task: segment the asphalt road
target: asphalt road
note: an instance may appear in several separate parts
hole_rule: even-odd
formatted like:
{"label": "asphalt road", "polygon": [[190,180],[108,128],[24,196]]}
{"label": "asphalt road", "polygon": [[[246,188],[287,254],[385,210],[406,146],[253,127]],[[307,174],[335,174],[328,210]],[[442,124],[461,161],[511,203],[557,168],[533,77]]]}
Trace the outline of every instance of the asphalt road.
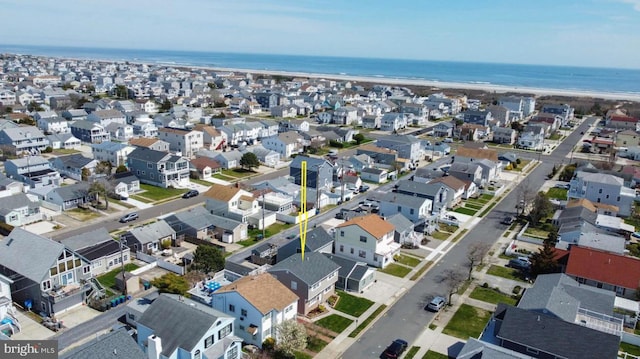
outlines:
{"label": "asphalt road", "polygon": [[[446,290],[440,282],[444,272],[451,269],[465,271],[467,249],[471,244],[478,243],[493,245],[507,226],[500,224],[505,215],[515,213],[515,208],[518,201],[519,184],[481,221],[454,247],[431,269],[416,283],[401,296],[379,320],[368,330],[341,357],[352,359],[361,358],[378,358],[382,352],[394,339],[399,338],[407,340],[411,345],[431,321],[435,314],[423,309],[433,296],[438,295],[446,296]],[[544,183],[554,164],[560,164],[567,161],[565,157],[573,148],[581,137],[580,132],[585,131],[595,118],[588,118],[573,133],[548,156],[541,156],[542,163],[528,175],[529,183],[536,185]]]}

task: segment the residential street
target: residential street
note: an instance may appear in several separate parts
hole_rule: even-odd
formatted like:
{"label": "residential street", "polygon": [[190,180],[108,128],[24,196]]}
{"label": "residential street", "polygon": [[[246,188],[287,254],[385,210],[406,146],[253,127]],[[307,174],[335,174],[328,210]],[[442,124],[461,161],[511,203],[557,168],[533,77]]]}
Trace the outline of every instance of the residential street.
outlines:
{"label": "residential street", "polygon": [[[388,344],[397,338],[406,339],[412,346],[416,339],[433,319],[434,314],[424,310],[428,298],[434,295],[444,295],[446,291],[440,287],[439,280],[446,270],[459,268],[464,270],[468,245],[475,243],[482,243],[492,245],[504,230],[505,226],[499,223],[507,213],[513,214],[518,200],[518,190],[522,183],[512,191],[481,221],[447,254],[400,298],[347,350],[343,353],[342,358],[348,359],[365,358],[377,358]],[[585,131],[596,119],[592,117],[587,119],[549,156],[541,156],[542,163],[528,175],[529,182],[537,186],[541,186],[550,172],[554,164],[560,164],[567,161],[566,156],[574,147],[581,137],[580,132]]]}

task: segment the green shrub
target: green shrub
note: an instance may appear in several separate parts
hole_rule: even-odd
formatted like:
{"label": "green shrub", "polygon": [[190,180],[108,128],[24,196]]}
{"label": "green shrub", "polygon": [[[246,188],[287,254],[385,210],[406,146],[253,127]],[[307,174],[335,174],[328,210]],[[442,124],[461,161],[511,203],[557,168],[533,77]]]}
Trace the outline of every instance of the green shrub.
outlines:
{"label": "green shrub", "polygon": [[517,285],[513,288],[512,292],[513,294],[518,295],[522,289],[521,286]]}
{"label": "green shrub", "polygon": [[517,164],[521,164],[521,159],[519,158],[517,158],[516,161]]}
{"label": "green shrub", "polygon": [[489,284],[486,282],[485,281],[482,285],[483,288],[489,288]]}
{"label": "green shrub", "polygon": [[268,351],[270,351],[274,349],[275,348],[276,342],[275,338],[271,337],[269,337],[263,341],[262,346],[263,350]]}

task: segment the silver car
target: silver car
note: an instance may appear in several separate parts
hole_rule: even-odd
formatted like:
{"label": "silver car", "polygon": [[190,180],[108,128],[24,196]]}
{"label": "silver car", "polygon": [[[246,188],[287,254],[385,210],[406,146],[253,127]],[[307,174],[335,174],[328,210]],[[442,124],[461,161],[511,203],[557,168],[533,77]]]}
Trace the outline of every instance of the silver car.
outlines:
{"label": "silver car", "polygon": [[431,311],[436,312],[440,311],[444,306],[446,304],[446,300],[445,298],[440,296],[435,296],[430,302],[427,306],[426,309]]}

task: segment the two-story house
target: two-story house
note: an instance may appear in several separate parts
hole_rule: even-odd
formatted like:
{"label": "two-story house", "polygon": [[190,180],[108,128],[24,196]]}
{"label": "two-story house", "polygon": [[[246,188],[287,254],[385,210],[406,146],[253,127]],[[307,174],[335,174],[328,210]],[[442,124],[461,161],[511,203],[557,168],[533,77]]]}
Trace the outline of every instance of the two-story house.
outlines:
{"label": "two-story house", "polygon": [[8,177],[28,185],[32,188],[38,188],[46,186],[59,186],[61,181],[61,177],[59,172],[51,168],[51,163],[41,156],[29,156],[21,158],[8,160],[5,163],[5,172]]}
{"label": "two-story house", "polygon": [[37,128],[33,126],[23,126],[19,127],[10,127],[0,130],[0,145],[10,152],[16,155],[20,155],[24,154],[29,155],[37,155],[44,151],[49,144],[49,142],[45,135]]}
{"label": "two-story house", "polygon": [[281,133],[276,136],[262,139],[262,145],[267,149],[272,150],[280,154],[281,157],[285,159],[291,157],[291,155],[300,153],[302,151],[303,147],[302,143],[303,139],[299,134],[289,131],[291,132],[287,132]]}
{"label": "two-story house", "polygon": [[96,159],[87,157],[80,153],[76,153],[68,155],[56,157],[50,160],[51,167],[59,172],[63,176],[79,181],[84,181],[88,180],[88,177],[95,173],[98,162]]}
{"label": "two-story house", "polygon": [[451,207],[449,200],[449,188],[438,182],[428,183],[424,183],[416,181],[404,180],[400,180],[397,184],[396,191],[397,193],[420,197],[430,199],[432,202],[432,214],[440,213],[445,209]]}
{"label": "two-story house", "polygon": [[185,129],[171,128],[165,128],[167,127],[158,129],[158,138],[169,143],[171,151],[179,152],[183,156],[189,158],[193,157],[198,150],[202,149],[204,145],[203,138],[203,132],[199,131]]}
{"label": "two-story house", "polygon": [[144,312],[137,321],[137,342],[149,359],[174,359],[193,358],[240,359],[242,354],[241,348],[242,338],[235,335],[234,318],[208,306],[177,295],[167,294],[161,294]]}
{"label": "two-story house", "polygon": [[71,133],[77,138],[84,142],[91,143],[99,143],[107,141],[110,141],[111,136],[104,126],[87,120],[80,120],[76,121],[69,125],[71,129]]}
{"label": "two-story house", "polygon": [[424,156],[420,140],[414,136],[410,135],[389,135],[378,138],[376,146],[380,148],[392,149],[397,151],[399,157],[411,160],[414,164]]}
{"label": "two-story house", "polygon": [[71,131],[68,125],[68,121],[61,117],[55,117],[51,118],[42,118],[37,121],[38,128],[45,132],[50,134],[53,133],[70,133]]}
{"label": "two-story house", "polygon": [[110,123],[126,124],[126,116],[121,112],[117,110],[113,109],[109,109],[105,110],[100,110],[94,111],[87,116],[87,121],[89,121],[100,125],[106,128]]}
{"label": "two-story house", "polygon": [[291,163],[289,169],[289,175],[293,177],[295,185],[301,185],[302,181],[302,162],[306,161],[306,184],[307,188],[330,190],[333,185],[333,167],[327,160],[312,157],[302,156],[296,156]]}
{"label": "two-story house", "polygon": [[453,136],[453,132],[455,125],[454,123],[447,121],[442,121],[444,122],[440,122],[434,126],[433,131],[433,135],[436,137],[451,137]]}
{"label": "two-story house", "polygon": [[133,259],[129,248],[122,242],[115,240],[104,227],[100,228],[63,239],[60,242],[84,258],[90,263],[91,269],[91,273],[95,276],[105,273],[117,268],[121,268],[122,263],[128,264]]}
{"label": "two-story house", "polygon": [[298,296],[269,273],[263,273],[257,275],[244,277],[218,289],[212,294],[211,303],[213,308],[233,317],[236,319],[236,334],[243,339],[244,343],[262,347],[262,343],[268,338],[278,339],[276,329],[278,325],[288,320],[297,320],[297,310]]}
{"label": "two-story house", "polygon": [[379,212],[381,216],[389,216],[400,213],[413,222],[418,223],[429,217],[432,212],[432,201],[426,198],[410,195],[390,192],[381,196],[379,201],[380,205],[380,209]]}
{"label": "two-story house", "polygon": [[[62,244],[20,228],[15,228],[9,235],[0,241],[2,248],[0,252],[0,274],[12,278],[11,291],[13,300],[23,305],[30,310],[45,313],[48,317],[82,304],[90,287],[86,282],[92,275],[90,266],[86,259]],[[24,260],[25,256],[29,256],[30,260]]]}
{"label": "two-story house", "polygon": [[65,149],[70,150],[68,149],[79,151],[81,147],[82,143],[81,141],[70,133],[55,133],[47,136],[47,140],[49,141],[49,146],[53,149]]}
{"label": "two-story house", "polygon": [[42,220],[43,216],[40,210],[40,206],[38,201],[33,199],[22,192],[21,192],[5,197],[0,197],[0,221],[15,227],[18,227]]}
{"label": "two-story house", "polygon": [[514,144],[517,138],[517,131],[513,129],[505,127],[496,127],[493,132],[493,142],[501,144],[510,144],[510,145]]}
{"label": "two-story house", "polygon": [[127,168],[139,178],[141,183],[145,183],[164,188],[171,186],[186,186],[189,182],[189,163],[187,159],[164,152],[143,148],[138,148],[128,154],[127,161]]}
{"label": "two-story house", "polygon": [[298,296],[297,310],[299,314],[305,315],[322,304],[331,296],[335,294],[335,284],[338,279],[338,271],[340,266],[333,262],[322,253],[316,252],[312,252],[304,254],[304,261],[301,254],[295,254],[267,269],[268,272]]}
{"label": "two-story house", "polygon": [[449,169],[448,174],[464,182],[469,181],[474,183],[477,187],[482,188],[485,186],[486,182],[483,181],[482,170],[478,163],[453,163]]}
{"label": "two-story house", "polygon": [[219,131],[213,126],[206,125],[202,124],[199,124],[194,127],[194,130],[202,132],[203,138],[203,148],[207,149],[212,151],[221,150],[226,146],[226,139],[223,133]]}
{"label": "two-story house", "polygon": [[630,216],[636,195],[635,190],[624,186],[624,179],[610,174],[585,172],[586,171],[577,171],[570,182],[570,188],[567,195],[569,199],[577,199],[584,198],[594,203],[602,203],[610,205],[617,206],[619,210],[618,215],[625,217]]}
{"label": "two-story house", "polygon": [[91,144],[93,158],[100,162],[109,162],[115,168],[121,165],[126,165],[127,162],[128,154],[135,150],[136,147],[121,143],[107,141],[97,144]]}
{"label": "two-story house", "polygon": [[155,138],[141,137],[139,138],[135,138],[128,141],[131,146],[145,148],[157,151],[164,152],[169,152],[170,147],[169,143]]}
{"label": "two-story house", "polygon": [[489,126],[489,122],[493,119],[493,117],[490,111],[473,110],[463,112],[463,119],[464,123],[475,124],[480,125],[485,127]]}
{"label": "two-story house", "polygon": [[395,227],[390,223],[384,220],[376,214],[370,214],[365,216],[356,217],[337,226],[334,234],[335,254],[341,256],[364,262],[372,266],[383,268],[393,261],[393,257],[399,253],[401,245],[395,242],[394,237]]}
{"label": "two-story house", "polygon": [[259,207],[258,201],[251,193],[234,186],[227,186],[215,184],[207,191],[202,195],[206,198],[205,207],[211,214],[229,218],[236,221],[248,224],[260,229],[268,227],[276,222],[276,213]]}

